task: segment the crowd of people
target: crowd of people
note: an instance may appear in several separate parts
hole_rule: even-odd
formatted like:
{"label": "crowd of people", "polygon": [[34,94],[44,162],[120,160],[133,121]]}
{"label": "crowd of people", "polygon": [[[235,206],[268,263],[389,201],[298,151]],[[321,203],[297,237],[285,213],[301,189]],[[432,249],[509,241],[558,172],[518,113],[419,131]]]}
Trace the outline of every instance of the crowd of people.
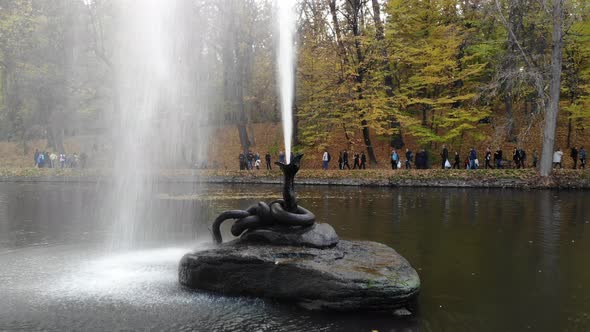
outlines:
{"label": "crowd of people", "polygon": [[83,151],[79,156],[77,153],[70,154],[50,152],[46,151],[40,151],[36,149],[34,155],[34,161],[35,167],[42,168],[85,168],[88,157]]}
{"label": "crowd of people", "polygon": [[[539,153],[534,149],[530,159],[525,150],[520,147],[514,148],[511,155],[507,156],[500,147],[494,151],[488,146],[483,154],[483,160],[479,159],[477,150],[472,146],[464,159],[457,150],[452,157],[444,144],[440,153],[441,169],[469,169],[474,170],[479,168],[490,169],[517,168],[516,169],[531,167],[536,168],[539,161]],[[406,148],[404,153],[393,148],[390,154],[391,169],[429,169],[429,155],[423,148],[415,154],[411,149]],[[350,169],[367,169],[367,157],[365,152],[350,152],[344,150],[339,152],[337,166],[339,170]],[[247,152],[239,154],[239,170],[247,170],[260,169],[262,165],[260,153]],[[574,169],[585,169],[587,154],[584,147],[577,148],[573,146],[570,153]],[[553,155],[553,168],[563,168],[563,152],[558,148]],[[326,149],[321,158],[323,170],[329,170],[332,157]],[[268,151],[264,157],[266,169],[272,170],[271,155]],[[281,151],[278,156],[279,162],[285,163],[285,154]]]}
{"label": "crowd of people", "polygon": [[[262,164],[259,152],[253,153],[249,150],[248,153],[240,153],[239,158],[239,170],[251,170],[255,169],[259,170]],[[267,170],[272,170],[271,155],[268,151],[265,156],[265,165]],[[285,161],[285,154],[281,151],[279,154],[279,162],[284,163]]]}
{"label": "crowd of people", "polygon": [[[510,159],[505,158],[504,152],[498,147],[493,153],[491,148],[487,147],[484,154],[483,165],[483,169],[491,169],[514,168],[518,169],[530,167],[536,168],[539,161],[539,155],[537,151],[533,149],[531,164],[527,163],[528,159],[526,151],[520,147],[514,148]],[[478,153],[474,147],[471,147],[466,157],[462,160],[459,152],[455,151],[452,165],[449,156],[449,152],[446,146],[443,144],[441,154],[441,169],[476,169],[480,168],[482,163],[478,157]],[[579,168],[585,169],[586,161],[586,150],[581,146],[579,150],[575,147],[572,147],[570,156],[573,161],[573,169],[578,169],[578,160],[581,162]],[[558,148],[553,155],[553,168],[557,167],[562,168],[562,160],[563,152]],[[406,148],[406,168],[411,168],[412,156],[412,152]],[[393,162],[396,158],[396,150],[392,151],[392,168],[395,169]],[[416,158],[416,168],[420,168],[418,159],[418,155]],[[398,169],[400,165],[398,162]]]}

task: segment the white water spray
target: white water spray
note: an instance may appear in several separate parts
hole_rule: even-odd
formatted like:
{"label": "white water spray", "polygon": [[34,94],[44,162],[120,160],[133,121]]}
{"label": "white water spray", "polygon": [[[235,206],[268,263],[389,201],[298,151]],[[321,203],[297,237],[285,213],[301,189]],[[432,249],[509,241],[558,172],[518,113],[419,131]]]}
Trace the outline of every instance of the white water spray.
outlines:
{"label": "white water spray", "polygon": [[207,66],[199,56],[197,36],[192,32],[194,24],[191,12],[186,8],[191,2],[175,0],[114,0],[117,16],[114,37],[117,41],[114,57],[116,76],[116,87],[119,106],[114,115],[112,123],[114,159],[114,174],[113,189],[103,210],[105,220],[111,220],[113,224],[112,248],[132,248],[146,242],[160,241],[169,228],[167,221],[151,218],[158,213],[153,203],[157,192],[157,176],[168,169],[191,166],[191,154],[195,151],[202,153],[207,145],[206,136],[194,133],[205,133],[205,129],[196,130],[192,124],[199,125],[206,116],[206,98],[198,99],[198,95],[208,95],[197,80],[199,73],[204,72]]}
{"label": "white water spray", "polygon": [[294,67],[295,55],[294,38],[296,21],[295,16],[295,0],[277,0],[278,8],[279,41],[278,60],[278,69],[280,81],[280,87],[281,107],[286,163],[290,163],[291,150],[293,126],[292,119],[292,111],[294,95]]}

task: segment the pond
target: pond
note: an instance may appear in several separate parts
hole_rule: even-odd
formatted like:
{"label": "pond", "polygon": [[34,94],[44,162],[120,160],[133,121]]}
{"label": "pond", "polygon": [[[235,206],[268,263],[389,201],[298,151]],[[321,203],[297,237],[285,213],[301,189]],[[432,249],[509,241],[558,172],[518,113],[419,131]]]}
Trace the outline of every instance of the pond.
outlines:
{"label": "pond", "polygon": [[208,226],[218,212],[231,208],[244,208],[256,201],[273,199],[280,193],[278,186],[244,185],[210,185],[205,188],[191,184],[171,184],[155,186],[151,201],[143,207],[142,223],[135,249],[127,251],[112,250],[113,228],[100,209],[109,191],[103,184],[34,184],[0,183],[0,330],[62,330],[307,331],[586,331],[590,330],[590,196],[582,191],[524,191],[510,190],[299,186],[300,203],[315,213],[319,221],[329,221],[343,239],[380,241],[394,248],[411,262],[421,276],[422,288],[418,303],[419,311],[414,317],[402,319],[372,314],[323,314],[304,311],[287,304],[250,298],[228,297],[183,289],[177,282],[177,262],[186,251],[202,247],[210,238]]}

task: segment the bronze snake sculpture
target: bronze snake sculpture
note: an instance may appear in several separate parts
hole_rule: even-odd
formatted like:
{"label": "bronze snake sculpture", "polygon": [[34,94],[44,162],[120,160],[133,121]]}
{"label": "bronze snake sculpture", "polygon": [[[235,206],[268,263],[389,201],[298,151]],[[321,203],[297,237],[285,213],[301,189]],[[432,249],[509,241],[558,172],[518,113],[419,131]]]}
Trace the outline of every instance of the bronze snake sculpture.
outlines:
{"label": "bronze snake sculpture", "polygon": [[222,238],[220,230],[220,226],[225,220],[232,219],[238,220],[232,225],[231,232],[234,236],[238,236],[248,229],[252,229],[265,228],[276,225],[297,226],[303,227],[312,226],[315,221],[315,215],[307,209],[297,205],[296,196],[294,189],[294,178],[299,169],[301,158],[304,156],[301,154],[294,157],[290,164],[276,163],[280,167],[284,174],[283,195],[283,199],[276,200],[268,204],[261,202],[251,206],[245,210],[231,210],[221,213],[215,220],[212,226],[212,232],[213,238],[216,243],[222,243]]}

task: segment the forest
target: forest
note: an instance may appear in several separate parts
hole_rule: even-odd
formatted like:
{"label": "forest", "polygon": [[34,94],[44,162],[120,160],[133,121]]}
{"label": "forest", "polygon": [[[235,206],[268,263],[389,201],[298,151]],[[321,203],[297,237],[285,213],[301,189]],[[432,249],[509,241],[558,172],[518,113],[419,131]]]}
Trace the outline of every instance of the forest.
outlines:
{"label": "forest", "polygon": [[[294,113],[294,143],[300,151],[318,151],[343,138],[346,144],[366,151],[371,164],[378,162],[373,149],[376,140],[401,149],[408,141],[433,150],[441,144],[480,143],[494,146],[506,143],[522,146],[543,144],[542,159],[554,152],[556,126],[567,127],[564,147],[587,140],[590,122],[590,1],[579,0],[298,0],[296,83]],[[29,140],[45,139],[51,148],[64,151],[63,138],[80,134],[104,134],[109,128],[110,119],[122,111],[118,102],[114,65],[117,45],[116,0],[0,0],[0,140],[16,142],[26,151]],[[184,9],[186,24],[191,27],[190,48],[186,53],[186,79],[193,106],[188,108],[189,114],[204,112],[198,103],[207,100],[206,115],[193,116],[200,126],[224,126],[238,132],[242,149],[247,152],[254,139],[249,124],[280,122],[278,91],[276,84],[276,34],[273,0],[180,0],[176,3]]]}

